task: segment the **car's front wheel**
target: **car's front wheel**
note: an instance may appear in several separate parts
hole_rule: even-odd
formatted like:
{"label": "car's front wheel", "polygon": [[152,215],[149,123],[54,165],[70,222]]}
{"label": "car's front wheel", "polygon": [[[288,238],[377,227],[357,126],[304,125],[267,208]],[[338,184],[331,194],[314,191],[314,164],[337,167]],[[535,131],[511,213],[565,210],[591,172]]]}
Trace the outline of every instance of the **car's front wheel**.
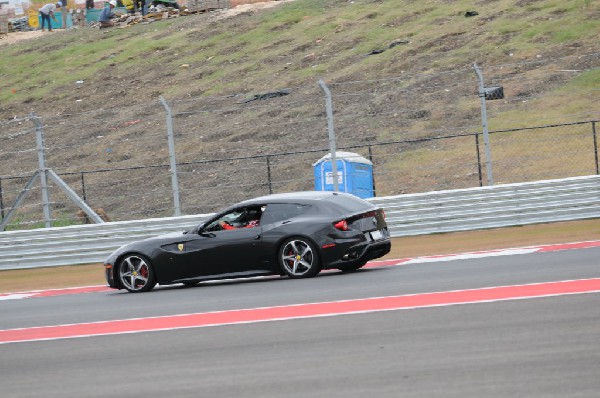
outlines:
{"label": "car's front wheel", "polygon": [[279,260],[282,271],[291,278],[306,278],[315,276],[320,272],[321,268],[318,254],[314,245],[306,238],[297,237],[286,240],[280,247],[278,255]]}
{"label": "car's front wheel", "polygon": [[130,254],[123,258],[119,266],[119,280],[122,286],[130,292],[145,292],[151,290],[156,284],[154,272],[148,260],[143,256],[135,254]]}

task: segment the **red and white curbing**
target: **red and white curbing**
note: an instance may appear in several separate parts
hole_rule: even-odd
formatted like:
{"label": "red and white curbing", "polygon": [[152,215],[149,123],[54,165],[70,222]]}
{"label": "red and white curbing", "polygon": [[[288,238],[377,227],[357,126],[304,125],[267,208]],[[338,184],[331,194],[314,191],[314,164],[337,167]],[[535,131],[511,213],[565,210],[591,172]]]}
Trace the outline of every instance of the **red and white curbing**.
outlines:
{"label": "red and white curbing", "polygon": [[10,300],[28,298],[34,298],[58,296],[65,295],[97,292],[108,291],[112,290],[108,286],[103,285],[99,286],[88,286],[56,289],[38,290],[26,292],[8,293],[0,293],[0,301],[5,300]]}
{"label": "red and white curbing", "polygon": [[115,320],[74,324],[67,324],[0,330],[0,345],[21,342],[42,341],[111,335],[174,330],[286,320],[315,318],[368,313],[482,303],[488,303],[511,300],[518,300],[600,292],[600,278],[572,280],[521,285],[488,287],[482,288],[394,296],[374,297],[328,302],[318,302],[268,307],[253,308],[141,318],[119,319]]}
{"label": "red and white curbing", "polygon": [[516,248],[501,249],[453,254],[427,256],[412,258],[408,258],[396,260],[386,260],[369,262],[366,267],[374,267],[389,266],[438,262],[459,260],[483,258],[490,257],[528,254],[545,252],[549,252],[589,248],[600,247],[600,241],[586,241],[582,242],[536,246]]}
{"label": "red and white curbing", "polygon": [[[428,256],[409,258],[374,261],[368,263],[364,268],[374,268],[405,265],[471,259],[499,256],[504,256],[558,251],[600,247],[600,241],[586,241],[580,242],[513,248],[492,250],[453,254]],[[57,289],[39,290],[26,292],[6,293],[0,293],[0,301],[5,300],[11,300],[29,298],[37,298],[76,294],[113,291],[108,286],[85,286],[79,287]]]}

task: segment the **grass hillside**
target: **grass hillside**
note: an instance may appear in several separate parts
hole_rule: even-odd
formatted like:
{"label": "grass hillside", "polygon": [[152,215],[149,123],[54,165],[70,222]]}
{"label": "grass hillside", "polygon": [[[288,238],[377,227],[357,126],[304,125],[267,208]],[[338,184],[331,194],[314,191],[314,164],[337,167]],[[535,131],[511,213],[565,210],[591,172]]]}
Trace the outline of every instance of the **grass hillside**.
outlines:
{"label": "grass hillside", "polygon": [[[600,0],[532,0],[448,1],[294,0],[265,10],[228,17],[220,13],[200,14],[113,30],[75,29],[8,46],[0,44],[0,137],[5,144],[0,151],[0,175],[29,175],[37,166],[35,155],[22,156],[35,145],[32,137],[13,139],[32,124],[13,122],[33,111],[43,118],[46,128],[49,166],[59,173],[168,163],[163,109],[157,99],[163,95],[173,108],[179,162],[189,162],[327,148],[324,96],[316,81],[325,78],[333,91],[339,145],[344,146],[428,137],[482,129],[474,63],[483,67],[487,85],[500,84],[505,86],[506,100],[489,103],[490,129],[499,129],[598,119],[597,101],[600,76]],[[378,156],[386,180],[379,183],[381,195],[475,186],[471,161],[463,165],[472,154],[462,147],[448,148],[442,142],[436,147],[399,146],[382,149]],[[190,166],[182,170],[183,189],[189,189],[185,212],[209,211],[238,199],[265,191],[244,183],[264,173],[264,164],[250,166],[234,161],[205,167]],[[151,176],[142,176],[120,187],[114,181],[127,181],[131,172],[111,176],[112,183],[91,178],[97,198],[103,193],[110,198],[96,201],[122,218],[169,215],[167,170]],[[287,164],[303,164],[302,174],[297,166],[281,167],[274,175],[275,191],[311,188],[310,163],[323,154],[284,159]],[[572,158],[582,151],[578,141],[589,132],[574,132],[575,147],[562,150],[554,138],[539,147],[566,152]],[[133,214],[130,195],[141,180],[154,191],[136,204],[142,214]],[[522,154],[508,148],[495,159],[508,170]],[[274,99],[247,102],[253,95],[288,88],[291,94]],[[556,161],[536,166],[545,170],[569,169],[569,163],[557,157]],[[5,203],[18,192],[17,184],[5,193]],[[507,170],[500,182],[519,181]],[[217,197],[207,195],[221,185],[224,190]],[[478,15],[466,17],[466,11],[476,11]],[[432,152],[442,153],[432,163]]]}
{"label": "grass hillside", "polygon": [[[21,115],[33,109],[40,113],[55,114],[69,110],[76,96],[86,106],[127,105],[143,100],[154,101],[158,95],[173,97],[228,94],[299,85],[322,76],[334,81],[375,79],[402,74],[429,73],[466,67],[475,62],[490,66],[533,59],[538,55],[548,58],[597,52],[600,27],[600,2],[590,0],[408,1],[297,0],[262,12],[244,14],[228,19],[217,19],[210,15],[194,15],[155,23],[108,31],[84,29],[56,33],[31,42],[2,47],[0,99],[3,118]],[[364,57],[367,52],[385,47],[396,40],[408,40],[408,45],[398,46],[375,57]],[[88,81],[87,90],[73,93],[72,87],[75,80]],[[598,81],[597,73],[582,79],[581,86]],[[478,16],[467,18],[463,15],[470,10],[478,11]]]}

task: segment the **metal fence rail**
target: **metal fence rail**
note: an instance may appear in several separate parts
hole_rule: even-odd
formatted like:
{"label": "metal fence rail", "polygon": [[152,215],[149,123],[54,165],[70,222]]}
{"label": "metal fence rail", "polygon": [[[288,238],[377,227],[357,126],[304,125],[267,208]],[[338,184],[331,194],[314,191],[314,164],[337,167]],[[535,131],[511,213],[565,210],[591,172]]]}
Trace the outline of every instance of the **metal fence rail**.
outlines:
{"label": "metal fence rail", "polygon": [[207,218],[209,215],[200,215],[95,224],[20,231],[10,231],[0,233],[0,270],[45,267],[94,263],[103,261],[113,250],[123,245],[134,241],[172,232],[182,231],[191,228]]}
{"label": "metal fence rail", "polygon": [[[388,224],[393,237],[471,230],[581,219],[600,218],[600,176],[592,176],[485,187],[404,195],[370,199],[386,210]],[[0,270],[57,266],[101,262],[114,249],[129,242],[166,233],[188,229],[209,217],[208,213],[202,215],[143,220],[20,231],[0,232]]]}
{"label": "metal fence rail", "polygon": [[488,187],[442,191],[420,194],[411,194],[372,199],[372,201],[386,209],[387,220],[392,236],[407,236],[512,226],[600,217],[600,176],[592,176],[555,180],[550,180],[527,183],[510,184]]}

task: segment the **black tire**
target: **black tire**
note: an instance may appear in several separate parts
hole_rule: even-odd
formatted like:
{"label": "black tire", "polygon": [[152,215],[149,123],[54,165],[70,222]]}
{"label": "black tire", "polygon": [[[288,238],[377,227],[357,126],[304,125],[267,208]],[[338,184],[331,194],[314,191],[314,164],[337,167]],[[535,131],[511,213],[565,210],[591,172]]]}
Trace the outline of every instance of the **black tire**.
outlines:
{"label": "black tire", "polygon": [[144,256],[136,254],[128,254],[121,261],[118,268],[118,276],[120,285],[132,293],[145,292],[152,290],[156,284],[156,281],[153,269],[149,261]]}
{"label": "black tire", "polygon": [[339,266],[341,267],[337,268],[343,272],[349,273],[350,272],[354,272],[363,267],[366,263],[367,262],[361,262],[363,263],[358,263],[353,265]]}
{"label": "black tire", "polygon": [[318,253],[316,248],[312,242],[305,238],[299,237],[294,237],[283,242],[278,252],[278,259],[282,272],[291,278],[307,278],[316,276],[321,271],[321,267]]}

